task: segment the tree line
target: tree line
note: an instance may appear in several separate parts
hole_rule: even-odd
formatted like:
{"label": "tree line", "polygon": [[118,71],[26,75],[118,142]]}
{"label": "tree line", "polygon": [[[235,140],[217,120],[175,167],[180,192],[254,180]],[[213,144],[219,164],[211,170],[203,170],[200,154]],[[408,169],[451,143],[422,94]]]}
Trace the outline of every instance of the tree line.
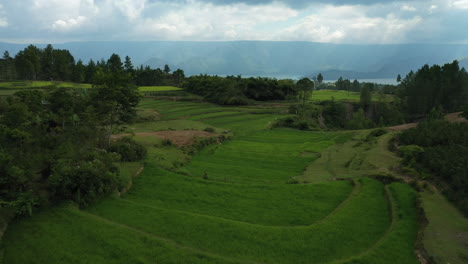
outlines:
{"label": "tree line", "polygon": [[[186,78],[183,88],[189,92],[203,96],[210,102],[226,105],[242,105],[249,104],[249,100],[265,101],[266,100],[282,100],[297,96],[300,89],[293,80],[279,80],[271,78],[255,77],[257,78],[243,78],[240,76],[229,76],[225,77],[204,75],[199,75]],[[313,83],[311,88],[313,90]]]}
{"label": "tree line", "polygon": [[6,50],[0,60],[0,80],[33,80],[56,81],[69,81],[79,83],[94,83],[96,74],[99,72],[118,70],[129,75],[131,79],[131,82],[139,86],[152,86],[167,85],[180,86],[185,77],[184,70],[178,69],[171,73],[171,68],[167,65],[162,69],[153,69],[148,66],[144,66],[134,67],[130,57],[126,56],[123,61],[118,54],[113,54],[107,61],[103,59],[96,61],[90,59],[86,65],[81,59],[76,61],[72,54],[67,50],[55,49],[49,44],[43,49],[38,48],[34,45],[30,45],[19,52],[13,57]]}

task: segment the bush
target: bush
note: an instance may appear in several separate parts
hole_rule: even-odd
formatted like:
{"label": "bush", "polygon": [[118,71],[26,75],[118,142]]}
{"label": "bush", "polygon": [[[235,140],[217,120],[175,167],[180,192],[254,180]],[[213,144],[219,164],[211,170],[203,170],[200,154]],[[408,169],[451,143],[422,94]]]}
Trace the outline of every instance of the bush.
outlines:
{"label": "bush", "polygon": [[109,153],[103,150],[96,150],[88,153],[88,155],[82,159],[77,160],[73,159],[62,159],[58,160],[56,165],[53,169],[49,181],[52,194],[57,201],[66,200],[70,199],[76,202],[81,206],[89,205],[93,201],[113,191],[117,190],[119,183],[118,174],[120,170],[113,164],[119,157],[115,154]]}
{"label": "bush", "polygon": [[172,146],[173,144],[173,142],[172,141],[168,139],[164,139],[163,141],[162,139],[161,145],[164,146]]}
{"label": "bush", "polygon": [[205,132],[214,133],[215,131],[215,129],[210,127],[208,127],[204,129]]}
{"label": "bush", "polygon": [[417,160],[419,160],[420,157],[424,150],[423,148],[417,145],[406,145],[408,146],[404,146],[400,147],[400,153],[403,158],[403,164],[412,167]]}
{"label": "bush", "polygon": [[130,137],[123,137],[111,145],[109,150],[112,152],[118,153],[121,157],[121,161],[125,161],[129,162],[134,161],[138,161],[143,159],[146,157],[147,151],[144,147],[135,141]]}

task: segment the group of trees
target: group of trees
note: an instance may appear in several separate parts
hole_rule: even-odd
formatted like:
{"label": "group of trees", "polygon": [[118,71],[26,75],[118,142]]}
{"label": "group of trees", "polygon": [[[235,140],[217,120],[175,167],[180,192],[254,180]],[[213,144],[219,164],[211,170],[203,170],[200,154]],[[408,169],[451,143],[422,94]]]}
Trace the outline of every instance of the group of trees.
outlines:
{"label": "group of trees", "polygon": [[[73,200],[81,205],[86,205],[101,196],[124,186],[115,163],[121,156],[124,160],[128,158],[112,151],[110,144],[110,133],[115,125],[129,120],[135,113],[134,107],[138,104],[140,98],[137,87],[133,85],[127,75],[122,73],[121,67],[110,68],[106,71],[97,71],[95,88],[89,89],[71,89],[61,88],[43,91],[33,90],[24,90],[9,97],[0,99],[0,206],[12,208],[19,214],[30,214],[33,207],[44,203],[68,200]],[[116,58],[111,58],[109,65],[119,66],[118,61],[111,63]]]}
{"label": "group of trees", "polygon": [[410,129],[401,133],[398,138],[402,146],[400,149],[402,153],[404,165],[415,169],[422,178],[432,180],[442,191],[464,214],[468,216],[468,134],[468,123],[452,123],[442,120],[429,120],[419,124],[417,128]]}
{"label": "group of trees", "polygon": [[185,77],[183,70],[178,69],[171,73],[170,67],[166,64],[163,70],[159,69],[152,69],[148,66],[134,67],[130,57],[126,56],[124,62],[118,54],[114,54],[106,61],[102,59],[98,61],[91,60],[85,65],[82,60],[75,61],[75,59],[68,50],[55,49],[49,44],[43,49],[38,48],[34,45],[30,45],[21,51],[12,58],[7,50],[0,60],[0,80],[23,80],[70,81],[80,83],[94,83],[95,75],[100,72],[119,70],[119,71],[129,75],[133,83],[140,86],[167,85],[180,86]]}
{"label": "group of trees", "polygon": [[461,111],[464,105],[468,104],[468,74],[464,68],[460,69],[457,61],[452,62],[442,66],[436,65],[431,66],[425,65],[415,72],[411,71],[401,82],[399,86],[398,96],[403,100],[403,111],[408,115],[410,119],[417,119],[425,116],[430,113],[433,108],[440,108],[448,112]]}
{"label": "group of trees", "polygon": [[240,76],[229,76],[225,77],[202,75],[192,76],[186,79],[183,87],[188,91],[203,96],[209,101],[220,104],[231,105],[243,105],[248,104],[249,100],[282,100],[287,98],[296,96],[298,93],[298,89],[296,83],[292,80],[279,80],[275,79],[258,77],[256,78],[243,78]]}

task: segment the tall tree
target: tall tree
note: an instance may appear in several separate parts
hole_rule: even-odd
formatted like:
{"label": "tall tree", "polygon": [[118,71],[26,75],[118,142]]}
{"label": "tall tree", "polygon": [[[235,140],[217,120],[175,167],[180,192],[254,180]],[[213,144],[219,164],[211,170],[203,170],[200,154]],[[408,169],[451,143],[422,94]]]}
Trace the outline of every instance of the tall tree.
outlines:
{"label": "tall tree", "polygon": [[95,86],[90,90],[91,100],[94,106],[97,115],[101,121],[101,126],[105,128],[106,132],[106,139],[104,143],[107,149],[110,145],[110,137],[115,126],[131,120],[136,114],[134,107],[136,107],[140,99],[140,95],[137,87],[131,83],[131,79],[125,75],[112,72],[108,73],[101,70],[98,70],[95,77]]}
{"label": "tall tree", "polygon": [[317,81],[319,82],[320,85],[323,81],[323,76],[320,72],[317,77]]}
{"label": "tall tree", "polygon": [[131,75],[132,77],[134,73],[134,67],[131,60],[129,56],[126,56],[125,59],[124,66],[124,70],[126,73]]}
{"label": "tall tree", "polygon": [[371,84],[369,83],[365,83],[363,87],[361,88],[360,99],[360,103],[361,107],[365,110],[367,110],[371,104],[372,97],[370,89]]}
{"label": "tall tree", "polygon": [[83,63],[81,59],[79,59],[75,66],[73,70],[73,75],[72,80],[75,82],[80,83],[84,82],[85,78],[85,74],[86,68]]}
{"label": "tall tree", "polygon": [[107,66],[110,71],[114,73],[119,73],[123,71],[123,64],[119,55],[114,53],[110,56],[110,57],[107,62]]}
{"label": "tall tree", "polygon": [[171,70],[169,66],[166,64],[164,67],[164,71],[163,69],[164,73],[169,74]]}
{"label": "tall tree", "polygon": [[314,89],[314,83],[308,78],[302,78],[296,83],[297,89],[299,93],[299,98],[302,102],[303,105],[305,105],[306,100],[309,100],[311,96]]}

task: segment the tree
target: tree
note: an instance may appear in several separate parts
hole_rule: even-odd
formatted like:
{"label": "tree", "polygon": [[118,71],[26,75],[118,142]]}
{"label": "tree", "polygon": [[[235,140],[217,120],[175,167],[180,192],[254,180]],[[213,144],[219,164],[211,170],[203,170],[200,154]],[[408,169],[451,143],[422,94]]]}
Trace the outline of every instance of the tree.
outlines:
{"label": "tree", "polygon": [[126,56],[125,58],[124,67],[124,71],[129,74],[133,75],[134,71],[134,69],[133,65],[129,56]]}
{"label": "tree", "polygon": [[87,83],[93,83],[95,73],[97,68],[96,69],[96,64],[91,58],[87,65],[85,71],[85,78],[84,82]]}
{"label": "tree", "polygon": [[317,77],[317,81],[319,82],[320,85],[323,81],[323,76],[320,72]]}
{"label": "tree", "polygon": [[184,71],[180,69],[177,69],[177,70],[173,72],[173,77],[175,80],[178,86],[179,85],[180,85],[183,80],[185,77]]}
{"label": "tree", "polygon": [[360,104],[363,109],[366,110],[368,109],[371,103],[372,97],[370,90],[370,88],[371,84],[367,83],[365,83],[361,90],[360,99]]}
{"label": "tree", "polygon": [[15,62],[16,68],[20,78],[26,80],[35,80],[39,77],[41,65],[40,64],[41,50],[37,48],[37,47],[33,45],[29,45],[28,47],[18,53],[15,57]]}
{"label": "tree", "polygon": [[169,74],[171,70],[169,66],[166,64],[164,67],[164,73]]}
{"label": "tree", "polygon": [[0,58],[0,79],[7,80],[12,80],[16,78],[16,70],[14,62],[14,60],[10,55],[8,51],[5,51],[1,60]]}
{"label": "tree", "polygon": [[119,73],[123,71],[123,64],[119,55],[114,53],[113,53],[107,62],[107,66],[110,71],[114,73]]}
{"label": "tree", "polygon": [[136,114],[134,107],[138,105],[140,99],[140,95],[137,87],[131,83],[131,81],[127,76],[113,72],[107,73],[101,70],[96,73],[95,82],[95,87],[90,90],[90,99],[98,116],[102,126],[106,129],[105,146],[107,149],[110,145],[110,137],[115,126],[121,123],[130,121]]}
{"label": "tree", "polygon": [[302,100],[302,104],[305,105],[305,101],[309,99],[311,96],[314,89],[314,83],[308,78],[304,78],[302,79],[301,79],[296,83],[297,89],[299,93],[299,99]]}
{"label": "tree", "polygon": [[83,63],[81,59],[79,59],[74,68],[73,71],[72,81],[79,83],[80,83],[84,82],[85,78],[85,74],[86,68]]}
{"label": "tree", "polygon": [[54,65],[53,67],[54,60],[54,56],[53,52],[54,50],[51,44],[48,44],[46,48],[43,51],[41,55],[41,59],[42,77],[43,79],[50,80],[54,78]]}
{"label": "tree", "polygon": [[397,76],[397,81],[399,84],[402,80],[401,76],[399,73]]}
{"label": "tree", "polygon": [[355,79],[352,83],[352,87],[351,90],[355,92],[361,91],[360,90],[360,85],[359,81]]}

